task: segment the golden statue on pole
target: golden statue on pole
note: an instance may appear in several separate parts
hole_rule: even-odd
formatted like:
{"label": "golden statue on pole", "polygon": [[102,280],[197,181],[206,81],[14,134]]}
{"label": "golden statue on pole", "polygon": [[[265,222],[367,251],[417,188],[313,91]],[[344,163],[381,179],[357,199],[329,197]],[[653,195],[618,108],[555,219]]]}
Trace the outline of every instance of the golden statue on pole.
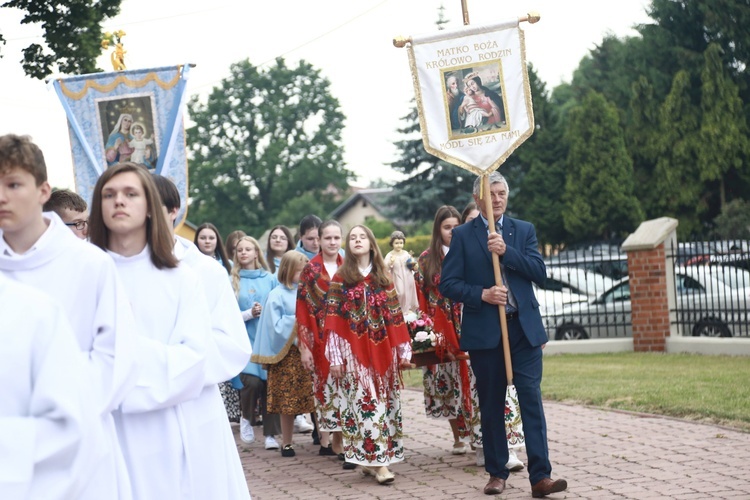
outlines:
{"label": "golden statue on pole", "polygon": [[101,42],[102,49],[108,49],[111,43],[114,45],[114,49],[111,55],[111,62],[115,71],[122,71],[126,69],[125,60],[125,51],[123,46],[122,39],[126,34],[123,30],[119,30],[112,33],[106,32]]}

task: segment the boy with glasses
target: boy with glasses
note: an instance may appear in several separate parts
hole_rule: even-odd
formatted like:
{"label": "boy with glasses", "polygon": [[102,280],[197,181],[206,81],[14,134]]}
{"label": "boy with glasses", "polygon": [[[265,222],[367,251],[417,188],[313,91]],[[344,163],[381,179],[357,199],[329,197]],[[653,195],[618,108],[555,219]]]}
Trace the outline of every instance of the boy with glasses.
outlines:
{"label": "boy with glasses", "polygon": [[61,218],[64,224],[72,230],[75,235],[81,239],[86,239],[88,235],[88,209],[86,201],[78,194],[67,189],[59,189],[52,191],[49,199],[43,206],[43,211],[48,212],[53,211]]}

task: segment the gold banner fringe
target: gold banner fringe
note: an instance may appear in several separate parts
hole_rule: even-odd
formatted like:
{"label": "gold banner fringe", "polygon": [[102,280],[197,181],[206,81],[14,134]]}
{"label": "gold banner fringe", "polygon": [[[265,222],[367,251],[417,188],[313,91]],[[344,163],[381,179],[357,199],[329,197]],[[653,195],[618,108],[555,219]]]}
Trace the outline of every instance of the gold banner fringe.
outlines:
{"label": "gold banner fringe", "polygon": [[92,80],[87,80],[82,90],[75,92],[66,87],[64,80],[59,79],[61,89],[64,94],[71,99],[78,100],[84,97],[90,88],[97,90],[104,93],[110,92],[115,89],[118,85],[123,84],[131,88],[140,88],[153,81],[164,90],[172,89],[180,80],[182,66],[180,65],[173,79],[167,83],[160,80],[156,73],[148,73],[144,78],[137,80],[132,80],[124,75],[118,75],[113,81],[108,84],[100,84]]}
{"label": "gold banner fringe", "polygon": [[[440,159],[473,173],[478,176],[497,170],[519,146],[533,134],[535,127],[530,85],[527,68],[523,72],[523,84],[525,91],[524,99],[529,121],[529,129],[522,134],[514,144],[490,165],[483,168],[470,164],[443,151],[432,147],[429,143],[429,133],[426,120],[423,114],[423,102],[416,60],[411,44],[408,48],[409,61],[412,77],[412,81],[415,91],[415,98],[418,109],[419,124],[425,150]],[[525,33],[518,27],[520,40],[522,65],[525,69],[527,65],[526,58]]]}

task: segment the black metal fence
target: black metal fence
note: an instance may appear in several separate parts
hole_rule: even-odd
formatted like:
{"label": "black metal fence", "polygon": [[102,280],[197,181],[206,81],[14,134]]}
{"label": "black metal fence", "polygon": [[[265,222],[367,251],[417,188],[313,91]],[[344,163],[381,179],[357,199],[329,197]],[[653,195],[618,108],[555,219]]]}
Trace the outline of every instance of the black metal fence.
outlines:
{"label": "black metal fence", "polygon": [[750,240],[725,240],[721,241],[700,241],[682,242],[672,246],[667,253],[674,265],[675,273],[676,307],[672,311],[672,324],[676,324],[681,335],[688,336],[733,337],[750,337]]}
{"label": "black metal fence", "polygon": [[620,251],[619,244],[602,243],[563,252],[546,259],[547,279],[545,286],[536,292],[549,340],[573,340],[593,338],[611,338],[632,336],[629,282],[622,279],[628,277],[627,256]]}
{"label": "black metal fence", "polygon": [[[536,290],[549,340],[572,340],[592,338],[632,337],[632,321],[630,295],[626,254],[620,251],[619,245],[600,244],[561,253],[546,260],[548,278],[545,286]],[[674,269],[675,307],[670,310],[672,325],[676,325],[678,333],[685,336],[750,337],[750,240],[718,241],[696,241],[668,244],[667,257]]]}

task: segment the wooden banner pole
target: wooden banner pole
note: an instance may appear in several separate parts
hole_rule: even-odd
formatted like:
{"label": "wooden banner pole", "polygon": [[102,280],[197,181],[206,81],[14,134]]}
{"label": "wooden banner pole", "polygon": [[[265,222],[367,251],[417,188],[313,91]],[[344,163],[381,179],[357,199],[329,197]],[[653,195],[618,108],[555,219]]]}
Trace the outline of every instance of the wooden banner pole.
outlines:
{"label": "wooden banner pole", "polygon": [[[501,328],[501,335],[507,381],[507,385],[513,385],[513,374],[509,343],[507,320],[504,305],[498,305],[498,310]],[[485,208],[488,222],[488,230],[492,233],[496,233],[494,216],[490,189],[489,174],[483,175],[481,192],[484,199]],[[504,286],[499,260],[499,256],[494,252],[491,254],[495,281],[496,285],[501,287]]]}
{"label": "wooden banner pole", "polygon": [[470,24],[469,20],[468,5],[467,6],[468,0],[461,0],[461,4],[463,17],[463,24],[468,26]]}

